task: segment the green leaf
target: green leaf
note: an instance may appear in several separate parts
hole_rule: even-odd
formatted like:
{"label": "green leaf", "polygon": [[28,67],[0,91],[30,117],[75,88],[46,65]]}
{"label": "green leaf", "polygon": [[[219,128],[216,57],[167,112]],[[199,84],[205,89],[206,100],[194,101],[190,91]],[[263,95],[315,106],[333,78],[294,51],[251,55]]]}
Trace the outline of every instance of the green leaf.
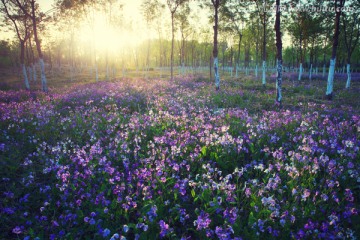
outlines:
{"label": "green leaf", "polygon": [[206,156],[207,150],[206,146],[204,146],[203,148],[202,146],[201,152],[203,156]]}
{"label": "green leaf", "polygon": [[256,218],[254,216],[253,212],[250,212],[249,217],[248,223],[250,227],[251,226],[256,222]]}
{"label": "green leaf", "polygon": [[191,195],[194,199],[195,198],[195,194],[196,196],[194,189],[192,189],[191,191]]}

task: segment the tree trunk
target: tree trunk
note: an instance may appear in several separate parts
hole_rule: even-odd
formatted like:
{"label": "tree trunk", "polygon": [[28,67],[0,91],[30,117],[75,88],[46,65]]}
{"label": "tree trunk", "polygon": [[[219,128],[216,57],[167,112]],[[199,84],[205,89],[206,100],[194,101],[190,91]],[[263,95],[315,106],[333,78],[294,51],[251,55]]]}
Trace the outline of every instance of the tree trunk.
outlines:
{"label": "tree trunk", "polygon": [[301,62],[299,68],[299,73],[298,80],[300,81],[302,76],[303,70],[303,66]]}
{"label": "tree trunk", "polygon": [[263,57],[262,75],[262,83],[264,87],[266,84],[266,13],[264,8],[263,23],[263,54],[262,59]]}
{"label": "tree trunk", "polygon": [[347,65],[347,76],[346,89],[349,89],[350,87],[351,79],[350,64],[349,62]]}
{"label": "tree trunk", "polygon": [[276,39],[277,55],[276,53],[277,59],[277,73],[276,86],[277,92],[276,101],[281,104],[282,96],[282,44],[280,24],[280,0],[276,0],[276,18],[275,23]]}
{"label": "tree trunk", "polygon": [[237,66],[241,67],[240,66],[240,61],[241,47],[242,35],[243,34],[239,33],[239,37],[238,48],[238,53],[237,62]]}
{"label": "tree trunk", "polygon": [[213,49],[214,67],[214,73],[216,90],[219,90],[220,86],[220,81],[218,65],[218,39],[217,41],[218,33],[218,10],[220,2],[220,0],[212,0],[213,2],[215,12],[214,17],[214,27],[213,25],[214,31],[214,38]]}
{"label": "tree trunk", "polygon": [[25,69],[27,69],[28,81],[31,82],[32,80],[32,69],[31,64],[32,64],[29,51],[30,53],[29,47],[27,41],[25,43],[25,53],[28,64],[27,68],[25,65]]}
{"label": "tree trunk", "polygon": [[174,55],[173,57],[174,51],[174,14],[176,13],[172,12],[171,13],[172,29],[172,35],[171,50],[171,64],[170,62],[171,68],[170,66],[171,70],[171,81],[173,81],[173,69]]}
{"label": "tree trunk", "polygon": [[32,67],[33,79],[34,82],[37,82],[36,64],[34,53],[31,41],[31,38],[29,38],[29,44],[30,50],[31,60],[32,64],[31,62]]}
{"label": "tree trunk", "polygon": [[[336,58],[336,53],[338,44],[338,40],[340,31],[339,26],[340,24],[341,8],[346,0],[335,0],[335,9],[339,9],[336,11],[335,16],[335,27],[333,39],[332,54],[330,61],[329,73],[328,75],[327,86],[326,95],[327,99],[332,100],[333,94],[333,84],[335,68]],[[340,4],[339,8],[338,8],[338,3],[340,3]]]}
{"label": "tree trunk", "polygon": [[22,40],[20,40],[21,53],[20,54],[20,62],[23,74],[25,86],[26,90],[30,90],[29,80],[28,79],[25,63],[24,58],[25,60],[25,42]]}
{"label": "tree trunk", "polygon": [[45,73],[45,66],[43,58],[43,55],[40,44],[40,41],[38,37],[37,29],[37,25],[35,11],[35,0],[32,0],[31,2],[32,16],[33,30],[34,38],[36,45],[37,50],[39,58],[39,60],[41,71],[41,75],[42,89],[44,92],[48,92],[47,81]]}

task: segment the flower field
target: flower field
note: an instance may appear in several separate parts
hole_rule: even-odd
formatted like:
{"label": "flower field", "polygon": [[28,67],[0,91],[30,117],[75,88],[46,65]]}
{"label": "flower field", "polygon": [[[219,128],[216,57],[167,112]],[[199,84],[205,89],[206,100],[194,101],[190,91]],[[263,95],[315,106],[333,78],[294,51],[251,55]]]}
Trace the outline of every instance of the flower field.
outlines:
{"label": "flower field", "polygon": [[[48,94],[35,91],[0,91],[0,162],[1,168],[0,195],[0,239],[353,239],[360,237],[360,219],[358,215],[360,195],[360,114],[352,106],[344,105],[340,108],[315,101],[299,102],[280,108],[273,103],[275,88],[250,90],[234,81],[226,82],[220,92],[215,92],[212,83],[189,77],[172,83],[164,80],[124,80],[74,85],[68,88],[53,90]],[[296,93],[296,88],[288,88],[283,91]]]}

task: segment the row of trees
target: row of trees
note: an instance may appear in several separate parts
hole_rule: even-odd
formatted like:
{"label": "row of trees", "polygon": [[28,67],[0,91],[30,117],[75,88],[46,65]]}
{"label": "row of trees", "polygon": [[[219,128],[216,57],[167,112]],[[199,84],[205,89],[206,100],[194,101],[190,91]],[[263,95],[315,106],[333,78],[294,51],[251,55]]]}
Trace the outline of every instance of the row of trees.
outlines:
{"label": "row of trees", "polygon": [[[360,28],[359,15],[360,3],[355,0],[346,0],[326,1],[310,0],[306,2],[294,0],[284,0],[280,2],[273,0],[240,1],[236,0],[143,0],[140,10],[149,35],[139,46],[123,49],[117,52],[110,49],[97,49],[94,42],[96,17],[100,12],[106,20],[106,24],[122,31],[143,31],[139,26],[123,17],[123,2],[119,0],[57,0],[52,14],[41,13],[35,0],[2,0],[1,10],[10,27],[16,30],[20,50],[19,62],[24,70],[26,58],[31,65],[38,58],[44,70],[42,47],[37,32],[41,30],[43,43],[47,45],[45,55],[48,63],[65,63],[73,69],[79,66],[91,66],[97,81],[99,64],[103,66],[108,77],[111,67],[123,68],[142,67],[146,69],[157,66],[170,66],[171,79],[173,79],[173,65],[186,66],[213,66],[216,89],[220,88],[220,78],[219,69],[226,66],[233,67],[235,72],[240,66],[253,67],[262,66],[262,84],[266,85],[266,69],[270,66],[289,66],[299,69],[299,80],[304,67],[310,69],[326,65],[329,69],[329,79],[334,78],[331,73],[335,67],[347,64],[348,80],[347,87],[350,87],[350,63],[355,62],[355,68],[360,66],[360,53],[359,42]],[[79,38],[79,30],[85,23],[92,32],[93,37],[85,42]],[[201,19],[197,16],[198,10],[193,6],[198,6],[207,12],[209,22],[201,25]],[[332,95],[332,86],[329,80],[327,93],[330,99]],[[54,29],[61,29],[61,35],[54,34]],[[282,51],[281,38],[287,47]],[[44,74],[43,80],[46,91],[46,79]],[[284,41],[284,36],[291,38]],[[332,60],[329,65],[330,56]],[[276,32],[274,27],[276,22]]]}
{"label": "row of trees", "polygon": [[38,11],[38,7],[35,2],[35,0],[1,0],[2,4],[2,12],[6,15],[6,20],[12,23],[16,33],[18,40],[20,43],[20,62],[21,68],[23,72],[25,85],[26,89],[30,89],[27,73],[25,65],[25,45],[27,41],[31,46],[31,37],[33,36],[34,41],[36,45],[37,54],[39,59],[41,74],[42,89],[46,92],[48,91],[46,78],[45,73],[45,67],[43,55],[38,34],[38,25],[44,16]]}

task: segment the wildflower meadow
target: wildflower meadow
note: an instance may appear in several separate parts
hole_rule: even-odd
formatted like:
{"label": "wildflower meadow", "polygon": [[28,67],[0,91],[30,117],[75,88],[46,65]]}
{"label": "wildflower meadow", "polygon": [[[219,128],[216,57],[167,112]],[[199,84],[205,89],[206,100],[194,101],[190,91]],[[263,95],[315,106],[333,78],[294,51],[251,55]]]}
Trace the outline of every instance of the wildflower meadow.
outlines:
{"label": "wildflower meadow", "polygon": [[360,237],[359,199],[360,167],[360,118],[358,105],[340,101],[347,98],[359,98],[356,90],[340,92],[332,102],[316,97],[316,87],[295,86],[285,81],[283,107],[274,102],[275,87],[249,87],[253,79],[223,81],[221,90],[215,91],[213,83],[196,76],[188,76],[171,81],[162,79],[123,79],[77,84],[60,88],[50,88],[49,94],[41,91],[9,90],[0,91],[0,191],[0,239],[215,239],[356,239]]}

